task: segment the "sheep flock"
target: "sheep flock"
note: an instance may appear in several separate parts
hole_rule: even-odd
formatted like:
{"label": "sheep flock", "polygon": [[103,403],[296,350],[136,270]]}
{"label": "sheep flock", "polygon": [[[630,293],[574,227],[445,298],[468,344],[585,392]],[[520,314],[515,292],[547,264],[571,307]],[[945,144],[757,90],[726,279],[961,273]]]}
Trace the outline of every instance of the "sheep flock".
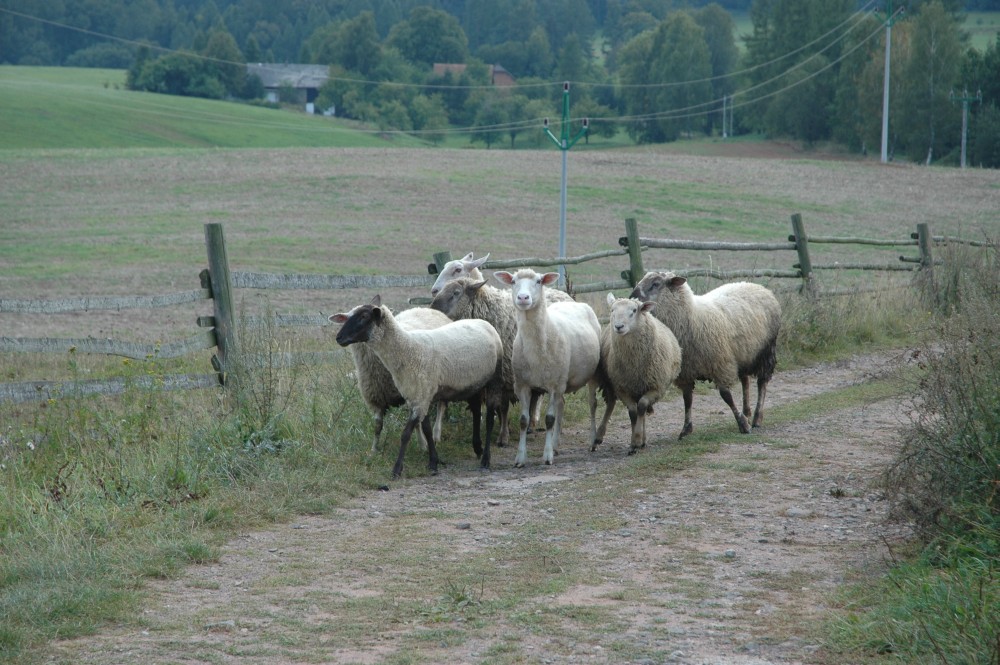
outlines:
{"label": "sheep flock", "polygon": [[[527,268],[492,273],[494,283],[482,273],[489,255],[476,259],[471,254],[445,264],[432,288],[433,303],[394,314],[379,298],[328,319],[340,325],[336,343],[351,348],[359,390],[374,419],[373,452],[376,448],[387,408],[402,405],[407,415],[393,477],[401,476],[405,451],[415,428],[426,445],[430,473],[437,473],[442,416],[449,401],[467,401],[473,418],[473,447],[483,469],[490,469],[494,421],[499,419],[495,444],[503,449],[515,435],[519,444],[512,464],[526,467],[528,435],[539,426],[541,397],[548,396],[542,463],[552,465],[559,450],[566,395],[587,386],[591,452],[602,443],[616,402],[626,405],[632,430],[627,454],[635,454],[647,445],[646,420],[674,385],[683,396],[684,414],[679,440],[693,432],[691,409],[696,381],[711,381],[733,414],[740,432],[749,433],[763,424],[766,389],[774,372],[781,308],[774,294],[763,286],[747,282],[729,283],[697,296],[683,277],[670,272],[648,272],[627,298],[607,294],[606,324],[602,327],[594,308],[557,289],[559,273],[539,273]],[[750,378],[757,378],[757,405],[751,411]],[[737,405],[731,391],[738,382],[743,390],[742,405]],[[597,396],[600,391],[605,403],[603,417],[597,420]],[[508,418],[508,410],[517,404],[520,415],[515,421]],[[485,404],[485,440],[481,438],[480,417]],[[431,425],[436,406],[437,423]]]}

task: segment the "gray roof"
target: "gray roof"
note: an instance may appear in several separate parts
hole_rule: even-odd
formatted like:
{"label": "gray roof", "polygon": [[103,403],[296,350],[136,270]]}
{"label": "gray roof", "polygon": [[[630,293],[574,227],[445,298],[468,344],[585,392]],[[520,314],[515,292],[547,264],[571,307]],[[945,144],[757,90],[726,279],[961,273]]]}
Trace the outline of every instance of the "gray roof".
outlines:
{"label": "gray roof", "polygon": [[294,64],[256,63],[247,63],[247,74],[256,74],[261,80],[265,88],[278,88],[285,84],[297,89],[312,88],[318,88],[329,79],[329,68],[325,65]]}

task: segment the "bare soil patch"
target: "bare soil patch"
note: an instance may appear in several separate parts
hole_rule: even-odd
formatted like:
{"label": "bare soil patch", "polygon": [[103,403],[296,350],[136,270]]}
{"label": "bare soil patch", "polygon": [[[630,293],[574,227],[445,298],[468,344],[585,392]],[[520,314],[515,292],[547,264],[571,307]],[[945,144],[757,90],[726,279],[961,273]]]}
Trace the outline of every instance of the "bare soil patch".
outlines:
{"label": "bare soil patch", "polygon": [[[218,563],[190,568],[177,580],[150,583],[149,603],[135,621],[94,637],[55,644],[50,663],[253,663],[656,663],[754,665],[839,662],[823,646],[816,628],[834,615],[837,589],[848,577],[883,570],[886,544],[906,534],[885,522],[886,505],[871,483],[893,453],[897,433],[908,420],[908,402],[897,398],[831,410],[800,420],[783,420],[746,436],[737,436],[681,465],[664,464],[659,475],[631,473],[635,463],[655,463],[670,447],[696,445],[699,435],[736,425],[716,393],[695,395],[695,433],[678,444],[681,408],[679,397],[658,405],[649,425],[651,446],[630,459],[627,417],[619,410],[603,447],[591,454],[584,425],[567,428],[555,466],[542,466],[538,435],[529,444],[529,465],[523,469],[512,468],[513,448],[494,451],[494,471],[481,473],[472,459],[451,460],[438,477],[405,479],[357,498],[330,515],[305,517],[262,531],[243,534],[224,546]],[[912,361],[907,353],[879,353],[777,374],[767,397],[773,407],[870,381]]]}

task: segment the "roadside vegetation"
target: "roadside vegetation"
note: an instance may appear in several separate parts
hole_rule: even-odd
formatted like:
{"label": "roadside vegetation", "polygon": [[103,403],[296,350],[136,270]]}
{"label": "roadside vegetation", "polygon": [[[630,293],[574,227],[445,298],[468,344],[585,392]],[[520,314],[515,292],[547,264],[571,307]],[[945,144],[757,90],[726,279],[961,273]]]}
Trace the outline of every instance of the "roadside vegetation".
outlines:
{"label": "roadside vegetation", "polygon": [[914,524],[919,539],[896,551],[893,568],[885,579],[869,580],[847,592],[843,614],[833,626],[834,642],[850,652],[883,654],[884,662],[997,664],[1000,660],[1000,340],[996,333],[1000,324],[1000,261],[995,251],[984,253],[951,250],[945,268],[924,286],[926,302],[938,312],[925,337],[921,377],[912,394],[920,416],[905,434],[897,458],[883,476],[883,487],[898,517]]}

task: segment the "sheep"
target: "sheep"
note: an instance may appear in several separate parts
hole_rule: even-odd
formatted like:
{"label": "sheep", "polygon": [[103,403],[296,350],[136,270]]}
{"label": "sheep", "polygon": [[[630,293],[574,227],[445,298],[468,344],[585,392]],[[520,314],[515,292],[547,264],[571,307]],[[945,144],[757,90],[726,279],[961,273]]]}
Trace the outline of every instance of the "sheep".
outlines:
{"label": "sheep", "polygon": [[449,320],[480,319],[488,322],[499,332],[503,344],[504,356],[502,375],[504,392],[501,411],[497,445],[501,447],[506,445],[509,437],[507,405],[515,399],[511,361],[513,345],[517,330],[516,315],[511,299],[505,291],[491,286],[485,281],[480,281],[467,277],[462,277],[448,282],[438,293],[430,305],[431,309],[444,314]]}
{"label": "sheep", "polygon": [[512,365],[515,392],[521,404],[519,448],[515,461],[516,468],[526,464],[526,437],[532,390],[538,388],[550,394],[546,425],[546,434],[543,462],[550,465],[558,446],[566,395],[588,384],[592,440],[596,438],[595,418],[597,379],[595,375],[600,361],[600,325],[593,310],[586,303],[566,302],[547,303],[544,295],[545,287],[559,279],[559,273],[538,274],[530,269],[522,269],[514,274],[504,271],[493,272],[495,278],[512,287],[511,295],[517,317],[517,330],[512,351]]}
{"label": "sheep", "polygon": [[[389,308],[381,306],[381,297],[376,295],[370,303],[355,310],[337,334],[337,343],[344,347],[358,343],[367,343],[389,371],[410,412],[409,417],[401,435],[400,448],[392,473],[393,479],[401,476],[406,448],[414,428],[419,425],[428,442],[429,470],[437,474],[438,457],[428,414],[432,404],[438,401],[477,400],[484,393],[488,410],[495,411],[499,406],[503,348],[499,335],[488,322],[477,320],[451,322],[436,329],[407,331],[399,325]],[[481,460],[483,468],[489,468],[492,416],[487,421],[487,432]]]}
{"label": "sheep", "polygon": [[[485,281],[480,269],[486,262],[490,255],[489,253],[479,259],[474,259],[471,251],[461,259],[449,261],[442,267],[436,280],[431,289],[431,297],[436,297],[448,282],[463,277],[467,277],[476,281]],[[531,399],[531,417],[528,429],[528,433],[537,428],[540,417],[540,406],[539,393],[534,393]],[[545,289],[545,297],[548,302],[566,301],[573,302],[572,296],[566,292],[555,289]]]}
{"label": "sheep", "polygon": [[[367,345],[359,344],[349,346],[355,366],[355,373],[362,398],[374,416],[374,431],[371,449],[372,454],[376,451],[383,427],[385,415],[389,408],[402,406],[405,402],[392,380],[391,374]],[[429,308],[412,308],[399,312],[396,316],[397,323],[408,330],[428,329],[442,326],[450,322],[449,318]],[[438,407],[438,411],[433,430],[435,440],[440,441],[443,416],[446,409],[446,403],[440,403]],[[347,312],[334,314],[327,318],[333,323],[342,325],[362,306],[360,305]],[[421,430],[422,446],[426,449],[427,443]],[[474,449],[480,450],[475,441],[476,437],[474,432]]]}
{"label": "sheep", "polygon": [[632,437],[629,456],[646,446],[645,419],[650,407],[658,401],[680,373],[682,353],[675,335],[650,312],[656,307],[656,302],[642,302],[629,298],[617,298],[610,292],[606,298],[610,309],[610,322],[602,331],[601,344],[602,362],[616,397],[624,402],[627,407],[632,427]]}
{"label": "sheep", "polygon": [[[685,279],[671,272],[648,272],[633,290],[631,297],[657,303],[654,313],[675,335],[683,351],[680,374],[675,382],[683,394],[685,418],[679,439],[693,432],[691,412],[694,385],[697,380],[713,380],[722,398],[731,409],[742,433],[751,433],[749,396],[751,376],[756,376],[758,392],[756,408],[753,414],[752,427],[759,427],[763,421],[766,390],[776,365],[776,342],[781,322],[781,308],[773,293],[761,285],[745,282],[725,284],[703,295],[695,295]],[[742,383],[743,397],[742,413],[736,406],[730,389],[738,379]]]}

